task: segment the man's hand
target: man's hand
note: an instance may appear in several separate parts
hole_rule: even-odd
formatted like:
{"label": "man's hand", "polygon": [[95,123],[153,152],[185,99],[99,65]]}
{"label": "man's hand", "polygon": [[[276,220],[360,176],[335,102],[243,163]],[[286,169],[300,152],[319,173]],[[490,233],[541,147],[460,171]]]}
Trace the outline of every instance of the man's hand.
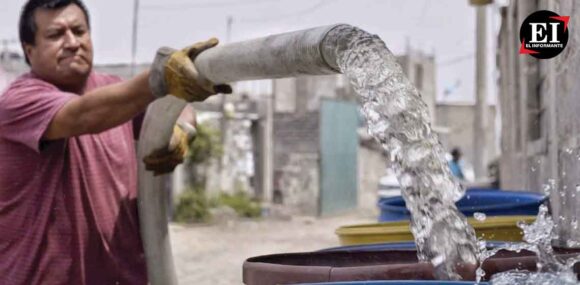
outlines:
{"label": "man's hand", "polygon": [[169,94],[185,100],[189,102],[199,101],[203,101],[212,95],[219,93],[231,93],[233,89],[228,85],[216,85],[206,79],[202,78],[196,68],[193,62],[198,55],[202,52],[217,45],[219,40],[213,38],[207,41],[198,43],[178,51],[168,48],[160,48],[152,66],[149,80],[150,86],[155,97],[161,97]]}
{"label": "man's hand", "polygon": [[153,171],[155,176],[166,174],[172,172],[176,166],[182,163],[191,143],[195,139],[196,129],[191,124],[179,122],[174,127],[173,134],[169,146],[155,151],[151,154],[145,157],[143,160],[148,171]]}

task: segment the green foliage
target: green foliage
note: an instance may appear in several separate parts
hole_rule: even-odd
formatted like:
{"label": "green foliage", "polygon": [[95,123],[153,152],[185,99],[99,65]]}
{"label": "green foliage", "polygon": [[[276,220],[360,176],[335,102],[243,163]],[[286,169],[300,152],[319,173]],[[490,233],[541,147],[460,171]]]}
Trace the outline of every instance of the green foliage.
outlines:
{"label": "green foliage", "polygon": [[190,162],[195,163],[203,163],[207,161],[212,158],[219,157],[223,154],[223,148],[221,144],[221,135],[218,129],[214,128],[207,124],[198,124],[196,130],[197,128],[197,134],[195,139],[190,146],[190,148],[187,157]]}
{"label": "green foliage", "polygon": [[174,221],[181,223],[203,223],[211,220],[210,208],[217,208],[221,206],[227,206],[233,209],[240,217],[253,218],[257,218],[261,216],[261,208],[259,203],[252,200],[246,192],[237,192],[234,194],[221,193],[218,197],[211,199],[206,198],[205,191],[200,188],[186,190],[180,197],[174,213]]}
{"label": "green foliage", "polygon": [[188,189],[179,197],[179,201],[176,207],[174,215],[174,220],[178,222],[185,223],[203,222],[207,222],[211,218],[209,210],[209,203],[207,198],[203,189]]}
{"label": "green foliage", "polygon": [[259,204],[251,199],[245,192],[239,191],[232,195],[225,193],[221,193],[217,200],[216,204],[228,206],[235,210],[238,215],[242,217],[246,217],[253,218],[261,216],[261,208]]}
{"label": "green foliage", "polygon": [[220,157],[223,153],[223,148],[221,144],[221,136],[219,130],[206,124],[198,124],[196,139],[191,143],[187,158],[188,164],[193,175],[189,183],[191,188],[185,191],[180,197],[175,210],[174,219],[177,222],[187,223],[208,222],[211,218],[210,209],[222,206],[228,206],[235,210],[238,215],[242,217],[259,217],[261,213],[260,205],[256,202],[251,200],[244,190],[240,182],[235,184],[236,194],[232,195],[223,193],[213,199],[208,199],[204,187],[205,184],[201,173],[195,173],[196,169],[195,165],[203,164],[211,159]]}

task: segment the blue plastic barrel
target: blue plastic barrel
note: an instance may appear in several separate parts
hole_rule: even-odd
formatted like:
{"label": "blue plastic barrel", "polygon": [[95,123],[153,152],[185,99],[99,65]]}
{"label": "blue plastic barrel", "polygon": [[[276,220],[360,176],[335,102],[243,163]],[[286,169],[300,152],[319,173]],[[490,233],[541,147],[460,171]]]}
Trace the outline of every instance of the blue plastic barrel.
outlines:
{"label": "blue plastic barrel", "polygon": [[334,247],[320,250],[322,252],[346,251],[369,251],[392,250],[397,249],[412,250],[416,250],[416,246],[414,242],[411,241],[407,242],[392,242],[386,243],[368,244],[354,245]]}
{"label": "blue plastic barrel", "polygon": [[[435,284],[442,285],[472,285],[477,284],[473,281],[469,282],[461,281],[436,281],[438,280],[430,281],[424,281],[420,280],[414,281],[411,280],[407,281],[360,281],[338,282],[314,283],[308,283],[296,284],[299,285],[412,285],[431,285]],[[490,284],[487,282],[480,282],[479,285],[485,285]]]}
{"label": "blue plastic barrel", "polygon": [[[334,247],[320,250],[318,251],[323,252],[348,251],[352,252],[357,251],[372,251],[391,250],[395,250],[399,249],[402,250],[416,250],[416,246],[414,242],[410,241],[411,242],[394,242],[386,243],[366,244]],[[488,249],[492,249],[501,246],[505,246],[510,242],[494,241],[487,241],[486,245]]]}
{"label": "blue plastic barrel", "polygon": [[[481,190],[468,190],[463,198],[456,203],[459,210],[466,216],[472,216],[476,212],[480,212],[489,216],[510,215],[537,215],[539,206],[547,200],[547,197],[538,193],[514,191],[507,191],[483,189]],[[410,214],[405,206],[405,202],[401,196],[385,198],[380,199],[378,205],[380,209],[380,214],[379,221],[383,222],[392,221],[405,220],[410,218]]]}

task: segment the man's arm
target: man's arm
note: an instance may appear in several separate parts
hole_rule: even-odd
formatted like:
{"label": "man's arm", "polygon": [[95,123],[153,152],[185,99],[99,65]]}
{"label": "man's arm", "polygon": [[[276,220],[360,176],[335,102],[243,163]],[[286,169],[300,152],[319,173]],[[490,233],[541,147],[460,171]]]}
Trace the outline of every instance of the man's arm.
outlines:
{"label": "man's arm", "polygon": [[155,98],[152,94],[150,89],[148,80],[149,76],[149,71],[145,71],[130,80],[96,89],[69,101],[58,111],[52,120],[43,136],[44,140],[54,140],[87,134],[98,133],[117,126],[130,120],[137,115],[145,110],[148,104],[152,102]]}
{"label": "man's arm", "polygon": [[194,58],[202,52],[217,45],[219,40],[213,38],[207,41],[200,42],[181,50],[174,50],[167,48],[159,48],[151,69],[128,81],[93,90],[66,103],[53,118],[43,136],[43,140],[53,140],[93,133],[98,133],[128,121],[144,110],[149,103],[168,94],[189,102],[201,101],[217,93],[232,93],[231,87],[226,84],[215,85],[206,79],[201,79],[193,63]]}

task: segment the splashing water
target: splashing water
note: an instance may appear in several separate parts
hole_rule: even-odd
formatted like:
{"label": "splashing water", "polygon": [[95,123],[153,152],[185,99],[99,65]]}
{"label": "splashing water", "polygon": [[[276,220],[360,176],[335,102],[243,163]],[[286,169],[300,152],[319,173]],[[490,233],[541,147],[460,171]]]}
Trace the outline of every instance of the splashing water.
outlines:
{"label": "splashing water", "polygon": [[552,240],[558,238],[554,231],[555,224],[549,214],[546,206],[542,205],[539,209],[539,213],[535,222],[529,225],[522,223],[518,224],[524,234],[524,243],[512,243],[489,250],[487,250],[484,245],[479,247],[480,251],[479,259],[480,265],[476,272],[477,276],[475,281],[479,282],[485,276],[485,272],[482,270],[481,266],[485,260],[494,255],[501,250],[507,250],[517,252],[523,250],[527,250],[536,253],[538,260],[537,266],[538,272],[520,271],[510,271],[494,274],[491,279],[491,284],[497,285],[528,284],[578,284],[578,281],[572,268],[575,263],[580,262],[580,257],[571,258],[563,262],[557,259],[551,245]]}
{"label": "splashing water", "polygon": [[538,273],[526,271],[508,271],[496,274],[495,274],[491,281],[491,284],[496,285],[511,285],[515,284],[524,285],[535,285],[539,284],[546,285],[578,285],[577,281],[564,279],[557,274],[553,273]]}
{"label": "splashing water", "polygon": [[544,184],[542,188],[543,191],[545,195],[549,196],[552,190],[556,189],[556,181],[553,179],[548,179],[548,183]]}
{"label": "splashing water", "polygon": [[349,79],[354,89],[360,96],[363,112],[368,123],[368,131],[382,146],[389,158],[401,185],[402,193],[412,217],[411,222],[411,229],[417,245],[419,260],[430,261],[435,267],[437,277],[441,279],[461,279],[455,268],[458,263],[475,265],[477,261],[477,254],[475,233],[464,217],[457,209],[454,203],[466,192],[452,176],[444,156],[444,151],[436,136],[431,129],[427,106],[422,100],[418,91],[404,75],[394,56],[379,37],[349,26],[342,26],[330,31],[329,38],[334,32],[348,39],[335,46],[325,48],[334,49],[339,67]]}
{"label": "splashing water", "polygon": [[473,216],[476,220],[481,222],[485,221],[487,217],[485,213],[477,212],[475,212]]}

